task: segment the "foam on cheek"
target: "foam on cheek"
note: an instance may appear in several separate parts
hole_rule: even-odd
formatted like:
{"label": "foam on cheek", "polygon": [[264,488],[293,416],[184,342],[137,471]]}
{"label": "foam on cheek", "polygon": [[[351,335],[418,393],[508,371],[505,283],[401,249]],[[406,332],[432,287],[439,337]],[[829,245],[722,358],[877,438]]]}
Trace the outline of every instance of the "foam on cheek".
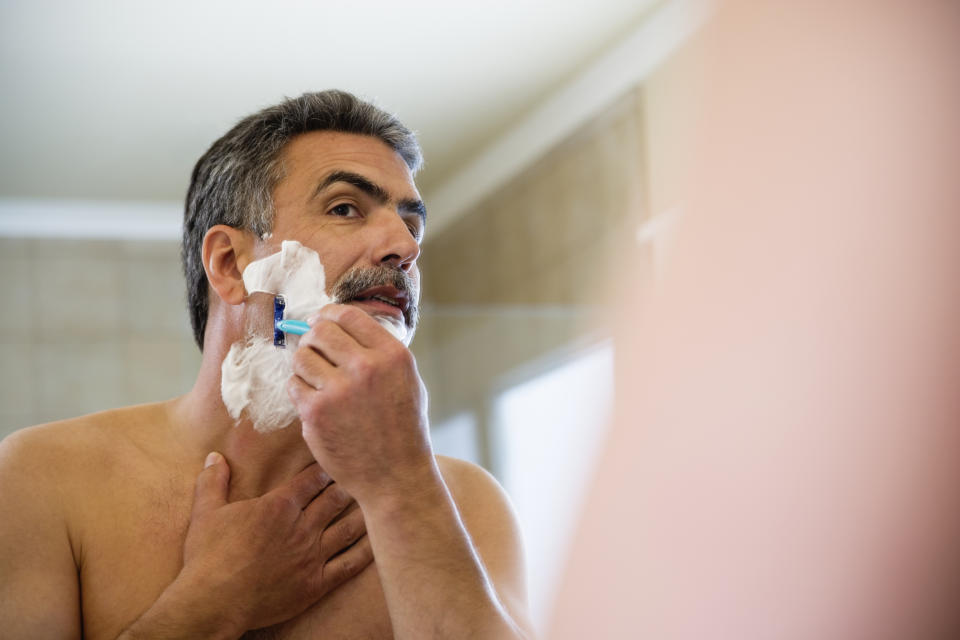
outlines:
{"label": "foam on cheek", "polygon": [[290,319],[304,320],[324,306],[334,301],[325,293],[325,273],[318,254],[295,241],[284,241],[279,252],[251,263],[247,266],[242,275],[247,294],[262,292],[274,295],[283,294],[286,303],[285,317]]}
{"label": "foam on cheek", "polygon": [[[298,416],[295,408],[286,391],[286,385],[292,374],[292,358],[299,341],[299,336],[287,334],[287,348],[275,348],[272,338],[255,335],[251,330],[244,339],[232,345],[221,366],[221,393],[224,404],[232,418],[238,420],[245,415],[258,432],[269,432],[291,425]],[[317,253],[295,241],[283,241],[279,252],[248,264],[242,275],[247,294],[258,292],[285,296],[285,315],[287,319],[305,320],[334,300],[326,294],[324,269]],[[378,322],[400,341],[407,345],[412,337],[405,324],[391,317],[375,316]]]}
{"label": "foam on cheek", "polygon": [[249,337],[245,340],[233,344],[222,364],[221,375],[221,392],[224,404],[232,418],[239,420],[244,413],[257,431],[263,433],[273,431],[292,424],[297,417],[297,412],[286,391],[286,382],[291,377],[293,350],[275,348],[272,338]]}
{"label": "foam on cheek", "polygon": [[[232,345],[221,366],[221,393],[224,404],[232,418],[238,420],[245,415],[258,432],[270,432],[292,424],[297,417],[297,412],[286,391],[286,385],[292,374],[292,358],[299,340],[299,336],[289,335],[287,349],[273,346],[272,333],[267,337],[251,334]],[[333,300],[325,294],[325,273],[317,253],[295,241],[284,241],[279,252],[248,264],[242,275],[247,294],[258,292],[285,296],[285,318],[304,320]]]}

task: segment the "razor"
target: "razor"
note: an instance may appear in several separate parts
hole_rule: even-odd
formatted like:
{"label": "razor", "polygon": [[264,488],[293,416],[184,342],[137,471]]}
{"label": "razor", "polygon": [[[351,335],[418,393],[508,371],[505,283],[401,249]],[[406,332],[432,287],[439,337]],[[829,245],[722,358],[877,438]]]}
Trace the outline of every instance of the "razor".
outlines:
{"label": "razor", "polygon": [[304,335],[311,328],[306,322],[284,318],[285,310],[285,298],[281,295],[274,296],[274,345],[281,348],[286,347],[286,334]]}

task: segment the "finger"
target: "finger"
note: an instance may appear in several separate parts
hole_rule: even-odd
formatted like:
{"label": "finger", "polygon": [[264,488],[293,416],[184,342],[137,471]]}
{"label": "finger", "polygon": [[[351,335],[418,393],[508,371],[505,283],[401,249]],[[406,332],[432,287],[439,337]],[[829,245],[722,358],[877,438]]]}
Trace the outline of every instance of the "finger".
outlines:
{"label": "finger", "polygon": [[315,388],[321,388],[324,380],[328,380],[337,373],[337,367],[322,354],[311,347],[301,344],[301,347],[297,349],[292,360],[292,367],[293,373]]}
{"label": "finger", "polygon": [[311,330],[302,336],[300,340],[300,347],[308,346],[333,365],[338,366],[364,347],[357,342],[342,326],[331,320],[320,319],[312,323]]}
{"label": "finger", "polygon": [[217,452],[211,452],[206,458],[204,467],[197,479],[194,502],[192,512],[194,517],[223,506],[227,503],[230,473],[229,465],[223,456]]}
{"label": "finger", "polygon": [[307,507],[315,497],[323,491],[333,481],[318,463],[312,463],[286,482],[268,493],[288,500],[301,509]]}
{"label": "finger", "polygon": [[369,348],[379,348],[386,344],[391,344],[396,341],[391,334],[370,315],[358,308],[350,305],[331,304],[323,307],[310,321],[316,324],[323,320],[327,320],[336,323],[360,345]]}
{"label": "finger", "polygon": [[288,394],[291,400],[300,413],[302,419],[307,420],[316,421],[318,416],[305,411],[303,407],[312,400],[312,396],[324,388],[324,381],[318,377],[313,383],[308,383],[298,375],[294,375],[287,381],[287,388]]}
{"label": "finger", "polygon": [[344,551],[366,534],[366,528],[362,510],[357,506],[353,506],[346,511],[342,518],[337,519],[322,532],[320,539],[320,555],[324,558],[330,558]]}
{"label": "finger", "polygon": [[334,482],[318,495],[314,499],[304,510],[305,524],[309,527],[319,529],[325,529],[332,523],[334,519],[352,504],[355,504],[353,498],[338,484]]}
{"label": "finger", "polygon": [[368,535],[363,535],[355,544],[339,554],[329,559],[325,564],[322,572],[317,572],[320,580],[319,588],[327,592],[358,575],[371,564],[374,558],[371,544]]}

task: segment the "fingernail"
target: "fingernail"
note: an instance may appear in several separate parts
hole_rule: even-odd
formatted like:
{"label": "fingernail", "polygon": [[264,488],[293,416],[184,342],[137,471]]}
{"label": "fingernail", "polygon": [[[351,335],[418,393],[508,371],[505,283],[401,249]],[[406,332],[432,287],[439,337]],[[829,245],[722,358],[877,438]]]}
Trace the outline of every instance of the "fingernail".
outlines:
{"label": "fingernail", "polygon": [[204,468],[208,468],[217,462],[220,456],[220,454],[216,452],[210,452],[205,460]]}
{"label": "fingernail", "polygon": [[310,316],[307,320],[307,324],[311,326],[311,327],[318,321],[320,317],[319,314],[317,314]]}

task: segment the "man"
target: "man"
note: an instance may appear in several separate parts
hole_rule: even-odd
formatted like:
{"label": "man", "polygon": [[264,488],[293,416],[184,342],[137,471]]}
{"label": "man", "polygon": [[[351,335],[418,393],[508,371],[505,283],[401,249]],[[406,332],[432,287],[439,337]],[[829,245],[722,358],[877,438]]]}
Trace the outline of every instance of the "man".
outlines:
{"label": "man", "polygon": [[[333,91],[301,96],[246,118],[212,146],[195,168],[186,206],[183,254],[193,326],[203,357],[196,384],[187,395],[165,402],[120,409],[20,431],[0,444],[0,620],[5,638],[216,638],[259,637],[298,638],[522,638],[528,634],[519,534],[506,497],[487,473],[465,462],[432,456],[428,435],[425,393],[411,353],[374,318],[393,317],[413,332],[419,289],[418,259],[425,212],[412,178],[422,159],[413,134],[394,118],[346,93]],[[288,388],[299,418],[284,429],[255,429],[247,413],[232,419],[221,397],[221,366],[232,345],[243,342],[268,308],[245,290],[242,275],[248,264],[277,252],[290,239],[320,254],[329,292],[350,291],[348,298],[319,310],[293,356]]]}

